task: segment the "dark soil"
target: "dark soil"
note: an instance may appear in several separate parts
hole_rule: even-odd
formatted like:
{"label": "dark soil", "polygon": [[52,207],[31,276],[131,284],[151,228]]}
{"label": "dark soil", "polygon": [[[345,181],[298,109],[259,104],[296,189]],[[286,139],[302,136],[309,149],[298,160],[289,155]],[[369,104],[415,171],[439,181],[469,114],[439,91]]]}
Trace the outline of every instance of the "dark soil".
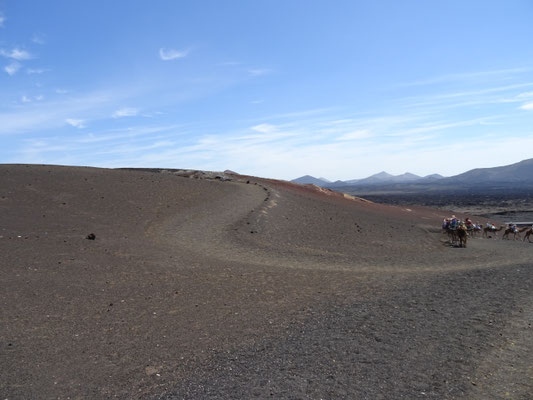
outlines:
{"label": "dark soil", "polygon": [[380,205],[309,187],[234,175],[231,181],[203,179],[197,174],[187,178],[168,172],[42,166],[0,165],[0,302],[0,395],[4,398],[313,398],[410,399],[415,398],[518,399],[532,398],[533,337],[532,255],[533,245],[516,240],[470,239],[467,248],[451,248],[439,228],[446,211],[421,207]]}

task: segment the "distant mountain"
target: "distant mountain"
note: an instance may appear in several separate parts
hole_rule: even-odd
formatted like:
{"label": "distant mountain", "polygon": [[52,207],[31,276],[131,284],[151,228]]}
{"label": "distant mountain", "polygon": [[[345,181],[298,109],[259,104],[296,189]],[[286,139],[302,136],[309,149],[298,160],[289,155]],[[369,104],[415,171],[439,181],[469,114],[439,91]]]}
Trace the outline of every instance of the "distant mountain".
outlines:
{"label": "distant mountain", "polygon": [[[391,180],[394,176],[384,171],[381,172],[373,175],[372,175],[364,179],[358,180],[355,181],[359,184],[367,184],[378,183]],[[351,180],[346,182],[351,183]]]}
{"label": "distant mountain", "polygon": [[438,174],[434,174],[421,177],[408,172],[395,176],[383,171],[363,179],[330,182],[309,176],[302,177],[292,181],[299,183],[312,183],[316,185],[353,193],[379,191],[402,191],[419,192],[427,190],[437,191],[464,190],[485,188],[493,190],[503,190],[507,188],[521,188],[526,187],[533,188],[533,159],[527,159],[511,165],[489,168],[478,168],[450,177],[444,177]]}
{"label": "distant mountain", "polygon": [[332,183],[327,186],[329,187],[358,186],[379,185],[384,184],[403,183],[414,182],[425,179],[417,175],[407,172],[403,174],[395,176],[388,173],[384,171],[373,175],[363,179],[358,179],[343,181],[337,181]]}
{"label": "distant mountain", "polygon": [[428,175],[422,178],[421,178],[420,182],[425,181],[434,181],[442,179],[444,179],[445,178],[441,175],[439,174],[430,174],[432,175]]}
{"label": "distant mountain", "polygon": [[[324,178],[318,178],[308,175],[292,180],[291,182],[303,184],[314,184],[319,186],[328,187],[359,186],[375,185],[393,183],[406,183],[419,181],[425,179],[417,175],[407,172],[403,174],[395,176],[383,171],[382,172],[375,174],[363,179],[355,179],[344,181],[339,180],[332,182]],[[435,179],[442,176],[434,174]]]}
{"label": "distant mountain", "polygon": [[392,177],[392,181],[398,183],[409,182],[413,182],[421,180],[423,178],[417,175],[407,172],[406,173],[396,176]]}
{"label": "distant mountain", "polygon": [[300,177],[291,181],[291,182],[295,183],[304,184],[313,184],[319,186],[324,186],[331,182],[325,180],[308,175],[307,175]]}
{"label": "distant mountain", "polygon": [[533,159],[528,159],[517,163],[505,166],[489,168],[480,168],[471,170],[461,174],[444,179],[443,182],[450,183],[480,185],[487,184],[517,184],[522,183],[533,184]]}

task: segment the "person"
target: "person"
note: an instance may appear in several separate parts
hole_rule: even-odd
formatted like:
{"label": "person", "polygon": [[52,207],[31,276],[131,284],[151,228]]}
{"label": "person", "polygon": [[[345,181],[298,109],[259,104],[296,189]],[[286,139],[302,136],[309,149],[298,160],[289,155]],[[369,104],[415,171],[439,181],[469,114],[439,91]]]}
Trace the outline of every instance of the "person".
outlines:
{"label": "person", "polygon": [[449,224],[449,220],[448,218],[444,218],[443,221],[442,225],[442,229],[446,230],[448,228]]}
{"label": "person", "polygon": [[458,221],[455,215],[452,215],[450,223],[450,228],[452,229],[456,229]]}
{"label": "person", "polygon": [[473,228],[473,224],[471,220],[467,217],[465,221],[465,224],[468,229],[472,229]]}

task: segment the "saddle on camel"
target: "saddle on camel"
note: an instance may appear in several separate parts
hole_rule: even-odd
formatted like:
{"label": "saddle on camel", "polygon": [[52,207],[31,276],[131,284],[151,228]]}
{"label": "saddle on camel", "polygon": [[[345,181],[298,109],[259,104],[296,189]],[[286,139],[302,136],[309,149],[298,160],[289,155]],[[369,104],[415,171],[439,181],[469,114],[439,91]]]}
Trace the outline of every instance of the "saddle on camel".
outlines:
{"label": "saddle on camel", "polygon": [[489,232],[490,233],[494,234],[495,238],[497,237],[497,232],[498,232],[504,229],[504,226],[501,226],[498,228],[493,224],[489,222],[486,227],[483,228],[483,237],[488,237]]}

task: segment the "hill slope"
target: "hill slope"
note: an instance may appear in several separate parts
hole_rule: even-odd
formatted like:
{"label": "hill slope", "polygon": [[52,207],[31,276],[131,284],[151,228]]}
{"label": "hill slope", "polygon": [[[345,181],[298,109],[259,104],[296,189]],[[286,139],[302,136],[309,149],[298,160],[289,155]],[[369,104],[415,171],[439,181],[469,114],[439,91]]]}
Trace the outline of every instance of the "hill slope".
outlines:
{"label": "hill slope", "polygon": [[[436,397],[494,398],[511,383],[514,398],[527,393],[533,345],[524,315],[532,315],[530,289],[533,277],[527,243],[474,239],[465,250],[443,246],[439,224],[445,212],[423,208],[409,209],[385,206],[314,187],[227,173],[223,181],[214,174],[174,170],[152,172],[47,166],[0,165],[0,258],[2,312],[0,316],[0,394],[5,398],[242,398],[262,397],[289,398],[417,398],[422,389]],[[520,357],[513,357],[510,339],[520,351]],[[88,233],[96,234],[96,240],[85,239]]]}
{"label": "hill slope", "polygon": [[474,169],[458,175],[443,180],[443,183],[455,183],[479,185],[499,183],[514,184],[524,183],[533,184],[533,159],[528,159],[514,164],[491,168],[482,168]]}

